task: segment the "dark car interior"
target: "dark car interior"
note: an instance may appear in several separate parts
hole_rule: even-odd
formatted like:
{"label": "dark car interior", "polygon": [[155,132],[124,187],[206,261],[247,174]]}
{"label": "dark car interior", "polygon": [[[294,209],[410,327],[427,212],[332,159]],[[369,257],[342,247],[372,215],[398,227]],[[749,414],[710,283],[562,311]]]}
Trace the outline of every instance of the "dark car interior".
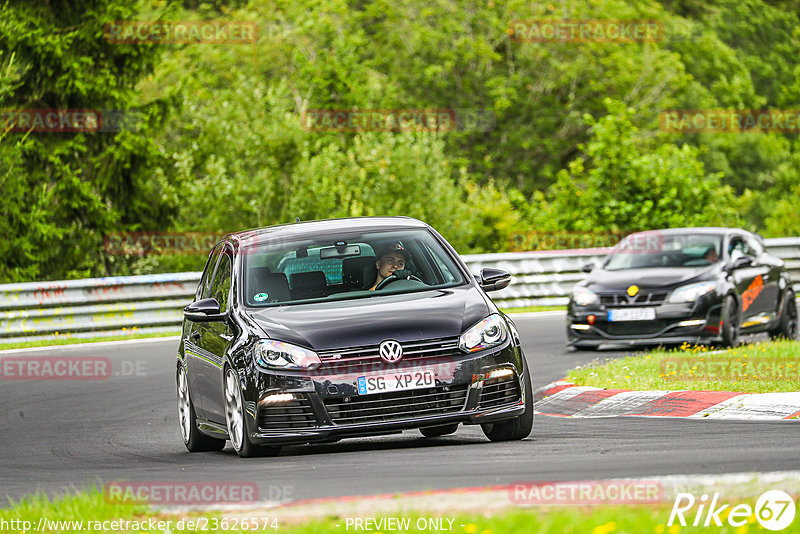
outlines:
{"label": "dark car interior", "polygon": [[[314,299],[335,298],[366,293],[375,283],[377,275],[375,250],[380,250],[388,243],[378,242],[349,244],[341,241],[329,245],[306,244],[273,257],[256,259],[247,267],[245,294],[247,304],[259,306]],[[401,277],[416,277],[398,281],[386,287],[392,292],[404,290],[417,290],[427,286],[451,284],[458,280],[450,271],[456,269],[452,266],[448,268],[428,245],[409,239],[405,245],[408,253],[404,270],[397,270]]]}

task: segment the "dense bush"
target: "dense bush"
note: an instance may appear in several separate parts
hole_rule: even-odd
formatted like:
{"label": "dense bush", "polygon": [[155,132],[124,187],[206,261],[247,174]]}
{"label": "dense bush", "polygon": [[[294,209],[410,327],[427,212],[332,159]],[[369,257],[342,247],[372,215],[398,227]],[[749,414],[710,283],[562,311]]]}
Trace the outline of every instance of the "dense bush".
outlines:
{"label": "dense bush", "polygon": [[[303,219],[371,215],[410,215],[435,225],[463,253],[509,250],[528,231],[617,231],[702,224],[740,225],[771,235],[800,235],[800,220],[795,215],[800,196],[800,144],[793,133],[670,133],[659,130],[659,112],[669,109],[740,108],[796,108],[800,84],[800,27],[796,3],[749,0],[676,1],[570,0],[558,3],[422,1],[194,0],[190,2],[69,0],[53,4],[18,0],[0,4],[0,108],[93,108],[138,110],[136,128],[104,133],[0,133],[0,229],[6,237],[0,245],[0,282],[201,269],[204,256],[113,256],[103,250],[103,235],[124,231],[199,231],[219,233]],[[459,108],[492,118],[487,127],[438,132],[318,132],[303,127],[304,110],[327,109]],[[109,20],[230,19],[257,22],[260,34],[255,44],[140,45],[108,43],[102,29]],[[663,40],[653,43],[533,43],[513,41],[508,30],[513,20],[545,19],[655,19],[664,26]]]}

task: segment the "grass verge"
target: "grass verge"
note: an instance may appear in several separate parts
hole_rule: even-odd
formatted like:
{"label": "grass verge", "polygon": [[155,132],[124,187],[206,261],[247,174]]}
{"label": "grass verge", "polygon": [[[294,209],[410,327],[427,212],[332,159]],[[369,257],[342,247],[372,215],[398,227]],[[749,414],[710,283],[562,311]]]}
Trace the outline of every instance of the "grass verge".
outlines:
{"label": "grass verge", "polygon": [[[679,526],[666,526],[672,506],[669,502],[653,505],[572,505],[529,507],[512,507],[483,514],[435,514],[406,511],[388,515],[368,514],[375,520],[389,517],[407,522],[404,528],[377,527],[356,529],[351,521],[348,528],[348,518],[334,514],[321,518],[303,520],[299,522],[283,522],[280,518],[280,508],[268,510],[270,517],[226,517],[214,512],[197,512],[189,514],[173,515],[151,510],[147,506],[108,502],[98,490],[49,499],[41,494],[28,497],[6,509],[0,509],[0,527],[5,532],[95,532],[110,531],[123,533],[168,532],[172,534],[201,531],[211,533],[238,532],[277,532],[289,534],[341,533],[358,530],[362,532],[427,532],[443,530],[458,534],[492,534],[549,532],[607,534],[616,532],[629,533],[675,534],[682,530]],[[727,513],[722,513],[723,527],[690,528],[691,532],[740,533],[762,530],[753,514],[744,526],[732,527],[727,522]],[[800,532],[800,521],[795,520],[783,533]],[[738,500],[754,508],[755,498]]]}
{"label": "grass verge", "polygon": [[121,340],[179,336],[182,333],[176,327],[175,331],[143,333],[138,333],[135,328],[128,334],[109,336],[104,336],[89,338],[79,338],[71,336],[68,334],[61,335],[52,338],[32,341],[3,343],[0,340],[0,350],[37,347],[44,347],[62,345],[80,344]]}
{"label": "grass verge", "polygon": [[731,350],[716,350],[706,347],[685,344],[679,348],[669,350],[657,349],[623,358],[604,361],[598,360],[573,370],[568,375],[569,380],[580,385],[604,388],[616,388],[636,390],[682,390],[731,391],[749,393],[782,392],[800,391],[800,342],[783,340],[741,346]]}

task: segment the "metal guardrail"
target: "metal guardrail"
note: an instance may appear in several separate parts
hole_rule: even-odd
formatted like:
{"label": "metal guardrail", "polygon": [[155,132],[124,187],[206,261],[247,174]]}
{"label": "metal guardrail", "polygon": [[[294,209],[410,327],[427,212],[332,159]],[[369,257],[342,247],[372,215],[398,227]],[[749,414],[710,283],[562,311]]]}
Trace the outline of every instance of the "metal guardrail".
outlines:
{"label": "metal guardrail", "polygon": [[[0,285],[0,343],[58,337],[95,337],[133,331],[147,333],[177,330],[182,320],[182,308],[193,299],[201,272],[183,273]],[[504,308],[540,305],[565,305],[573,285],[587,276],[580,271],[583,265],[603,258],[611,249],[601,249],[469,255],[462,256],[472,272],[477,273],[484,267],[495,267],[507,270],[515,277],[508,288],[491,294],[493,300]],[[800,237],[766,239],[767,251],[785,260],[796,293],[800,295]]]}

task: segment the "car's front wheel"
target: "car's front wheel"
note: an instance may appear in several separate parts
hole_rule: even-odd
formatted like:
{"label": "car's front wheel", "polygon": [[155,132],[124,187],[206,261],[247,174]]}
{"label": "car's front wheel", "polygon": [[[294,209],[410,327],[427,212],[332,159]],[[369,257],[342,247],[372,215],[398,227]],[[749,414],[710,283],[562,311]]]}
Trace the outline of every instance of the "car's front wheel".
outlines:
{"label": "car's front wheel", "polygon": [[729,347],[733,347],[737,345],[738,341],[740,323],[738,313],[738,308],[735,300],[732,295],[727,295],[723,301],[722,312],[721,336],[723,345]]}
{"label": "car's front wheel", "polygon": [[248,437],[247,422],[241,390],[236,374],[229,366],[225,371],[224,390],[226,420],[229,438],[234,449],[240,457],[274,456],[280,452],[280,446],[260,446],[252,443]]}
{"label": "car's front wheel", "polygon": [[511,420],[495,423],[486,423],[481,425],[483,431],[487,438],[494,442],[499,441],[521,440],[529,436],[532,430],[534,417],[533,395],[530,372],[525,363],[524,373],[525,387],[524,397],[525,410],[523,414]]}
{"label": "car's front wheel", "polygon": [[225,439],[216,439],[205,435],[200,432],[197,427],[195,410],[189,393],[188,384],[188,379],[185,369],[180,365],[177,375],[178,413],[181,430],[184,443],[188,451],[193,452],[216,451],[222,450],[225,445]]}
{"label": "car's front wheel", "polygon": [[770,339],[788,339],[793,340],[797,339],[798,331],[798,315],[797,304],[793,291],[788,291],[784,299],[784,304],[781,313],[781,319],[776,329],[769,331]]}

